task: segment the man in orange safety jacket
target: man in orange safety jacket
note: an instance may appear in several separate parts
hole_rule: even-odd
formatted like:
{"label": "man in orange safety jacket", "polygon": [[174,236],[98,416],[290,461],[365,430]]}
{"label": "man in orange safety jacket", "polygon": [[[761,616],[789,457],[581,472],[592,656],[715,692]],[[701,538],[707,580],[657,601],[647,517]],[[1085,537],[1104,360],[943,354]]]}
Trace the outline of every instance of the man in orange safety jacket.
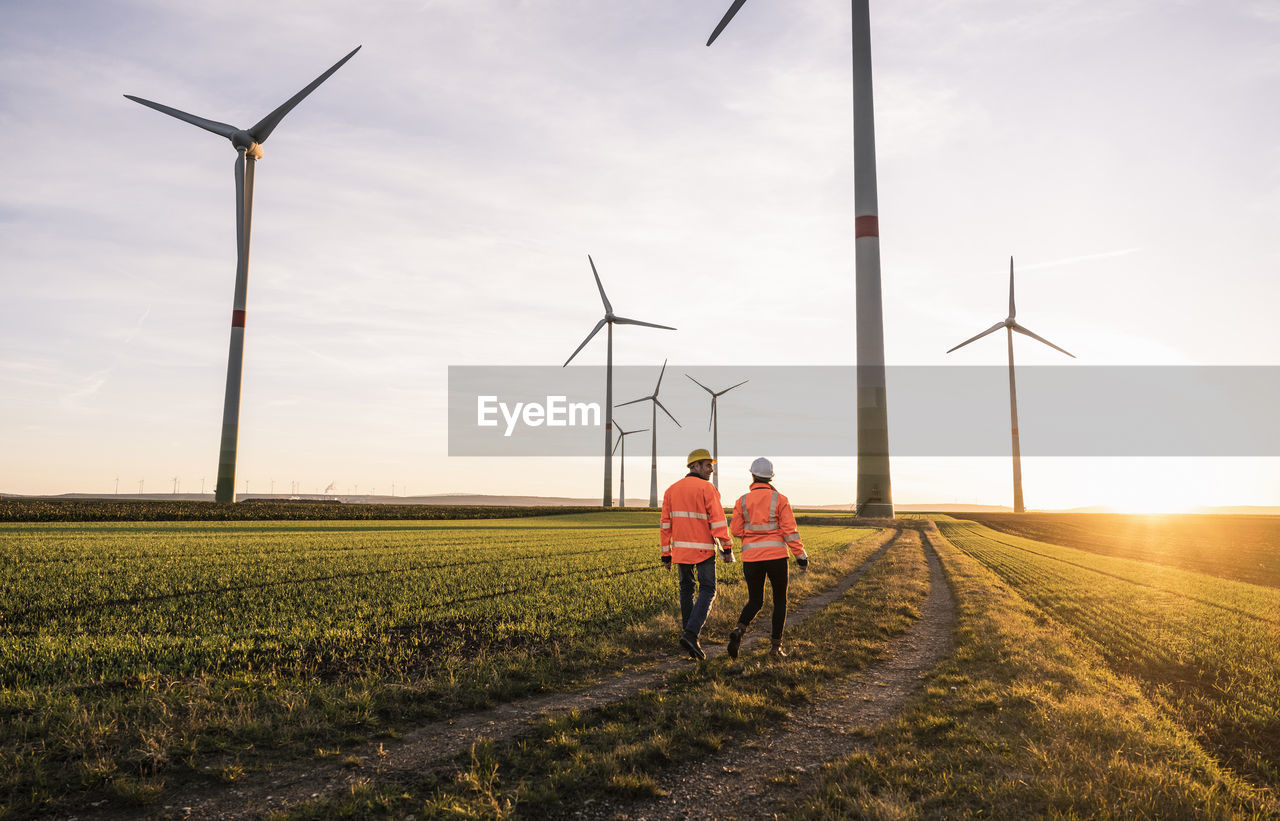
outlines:
{"label": "man in orange safety jacket", "polygon": [[715,554],[718,546],[724,561],[733,562],[732,541],[720,495],[709,479],[713,470],[714,461],[707,449],[696,449],[687,458],[688,475],[671,486],[664,492],[660,528],[661,559],[668,571],[673,561],[679,570],[682,635],[679,643],[695,660],[707,658],[698,639],[716,594]]}
{"label": "man in orange safety jacket", "polygon": [[748,600],[742,610],[736,627],[730,634],[727,649],[731,658],[737,658],[742,638],[762,606],[765,578],[769,579],[773,596],[771,656],[786,657],[781,642],[786,618],[788,573],[787,554],[794,555],[801,572],[807,570],[808,561],[789,500],[772,486],[773,464],[762,456],[751,464],[752,483],[748,493],[739,498],[734,506],[731,533],[742,540],[743,576],[748,588]]}

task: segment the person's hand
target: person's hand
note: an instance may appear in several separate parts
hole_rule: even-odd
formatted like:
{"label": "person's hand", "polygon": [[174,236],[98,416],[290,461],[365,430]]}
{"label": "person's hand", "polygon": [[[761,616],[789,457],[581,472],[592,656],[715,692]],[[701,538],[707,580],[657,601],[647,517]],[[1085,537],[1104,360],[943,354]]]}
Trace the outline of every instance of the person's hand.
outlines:
{"label": "person's hand", "polygon": [[797,558],[797,563],[799,572],[803,573],[808,571],[809,562],[808,558]]}
{"label": "person's hand", "polygon": [[672,568],[672,559],[670,554],[661,556],[661,560],[665,570],[670,572]]}
{"label": "person's hand", "polygon": [[725,563],[733,563],[736,561],[731,547],[721,549],[721,554],[722,558]]}

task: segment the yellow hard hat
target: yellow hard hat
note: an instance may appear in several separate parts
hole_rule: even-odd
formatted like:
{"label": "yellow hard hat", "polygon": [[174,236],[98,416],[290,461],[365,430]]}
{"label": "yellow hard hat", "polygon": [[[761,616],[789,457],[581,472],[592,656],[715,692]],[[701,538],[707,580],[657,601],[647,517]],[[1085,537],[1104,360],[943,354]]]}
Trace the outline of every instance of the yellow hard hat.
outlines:
{"label": "yellow hard hat", "polygon": [[706,460],[716,462],[712,457],[709,451],[704,448],[692,450],[688,456],[687,465],[691,465],[696,462]]}

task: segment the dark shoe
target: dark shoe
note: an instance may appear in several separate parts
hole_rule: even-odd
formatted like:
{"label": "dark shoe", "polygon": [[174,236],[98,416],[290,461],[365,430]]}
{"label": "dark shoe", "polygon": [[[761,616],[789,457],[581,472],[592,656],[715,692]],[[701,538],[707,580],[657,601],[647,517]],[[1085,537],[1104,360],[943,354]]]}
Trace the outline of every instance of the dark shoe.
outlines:
{"label": "dark shoe", "polygon": [[741,641],[745,632],[744,626],[740,624],[729,634],[727,645],[727,652],[730,658],[734,659],[738,658]]}
{"label": "dark shoe", "polygon": [[780,640],[773,640],[768,654],[772,657],[783,658],[787,658],[789,654],[783,649]]}
{"label": "dark shoe", "polygon": [[697,637],[690,637],[687,635],[683,635],[680,640],[681,647],[684,647],[691,657],[697,660],[706,660],[706,655],[698,641]]}

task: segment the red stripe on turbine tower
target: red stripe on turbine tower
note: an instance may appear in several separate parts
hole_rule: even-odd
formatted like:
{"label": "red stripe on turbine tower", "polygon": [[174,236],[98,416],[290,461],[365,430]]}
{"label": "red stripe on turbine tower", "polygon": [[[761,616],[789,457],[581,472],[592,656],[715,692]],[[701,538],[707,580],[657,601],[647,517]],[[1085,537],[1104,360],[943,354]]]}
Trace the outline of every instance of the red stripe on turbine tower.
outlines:
{"label": "red stripe on turbine tower", "polygon": [[233,310],[232,323],[232,327],[236,327],[245,328],[245,310]]}
{"label": "red stripe on turbine tower", "polygon": [[878,237],[878,215],[856,216],[855,223],[855,238],[870,237]]}

